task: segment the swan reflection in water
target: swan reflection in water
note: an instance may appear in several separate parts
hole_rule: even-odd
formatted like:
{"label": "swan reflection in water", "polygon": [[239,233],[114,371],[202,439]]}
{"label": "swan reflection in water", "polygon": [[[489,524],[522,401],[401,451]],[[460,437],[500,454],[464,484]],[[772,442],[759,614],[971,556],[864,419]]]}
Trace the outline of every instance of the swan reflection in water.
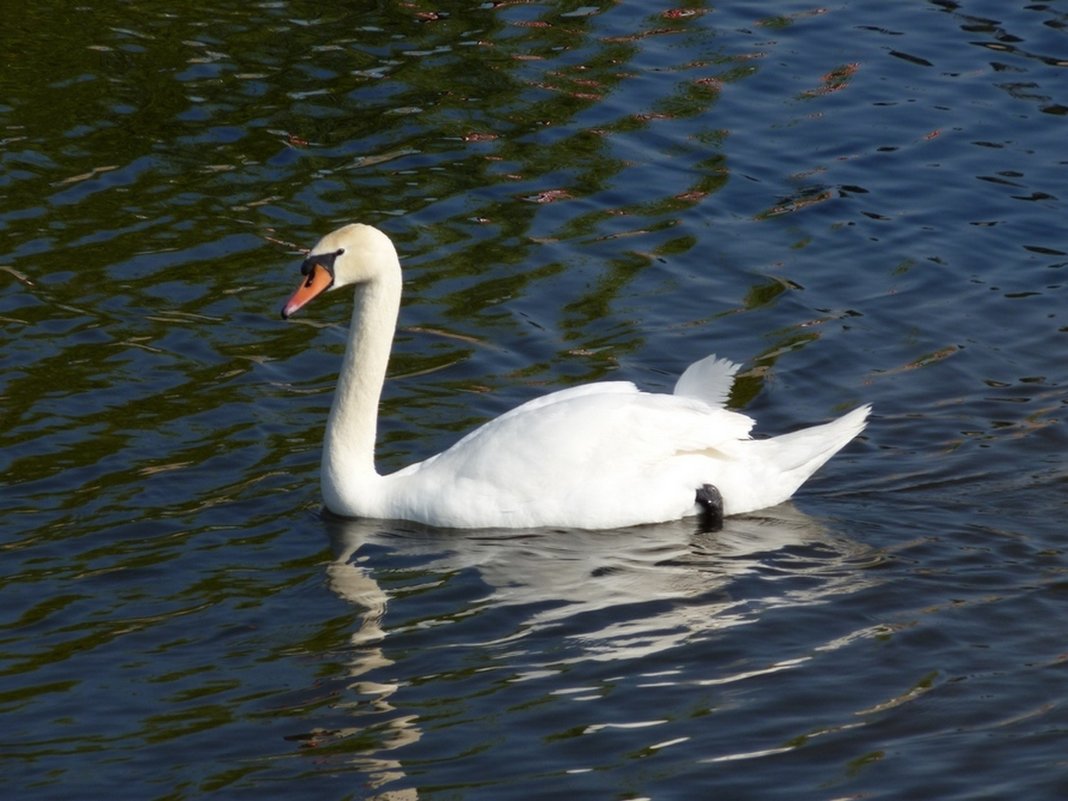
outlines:
{"label": "swan reflection in water", "polygon": [[[418,658],[412,638],[432,637],[433,646],[494,651],[493,657],[466,660],[466,665],[481,663],[509,672],[512,682],[558,673],[566,664],[587,661],[638,660],[718,630],[756,621],[765,611],[782,606],[809,605],[871,585],[873,553],[828,529],[787,502],[752,516],[728,518],[719,532],[695,532],[692,521],[601,531],[563,530],[505,530],[441,531],[406,523],[325,518],[334,556],[326,571],[330,590],[360,610],[348,663],[349,691],[360,696],[359,709],[373,716],[375,735],[356,760],[370,787],[381,789],[376,801],[407,801],[419,797],[416,789],[386,790],[385,785],[404,779],[403,765],[391,753],[422,738],[418,715],[403,712],[404,688],[409,682],[388,655],[387,636],[405,637],[405,647],[396,651]],[[502,611],[489,625],[462,625],[466,617]],[[461,637],[426,634],[443,626],[463,627]],[[353,736],[362,726],[327,732],[329,740]],[[539,634],[555,643],[551,649],[524,643]],[[464,592],[442,590],[459,576],[464,576]],[[391,602],[398,622],[389,626],[382,621]],[[405,599],[418,609],[403,610]]]}

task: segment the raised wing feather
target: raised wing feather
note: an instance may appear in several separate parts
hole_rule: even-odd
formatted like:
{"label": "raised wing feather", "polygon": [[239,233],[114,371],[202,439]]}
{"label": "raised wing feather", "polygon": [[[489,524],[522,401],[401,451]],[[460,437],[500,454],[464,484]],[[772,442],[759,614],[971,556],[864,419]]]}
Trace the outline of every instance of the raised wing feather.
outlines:
{"label": "raised wing feather", "polygon": [[679,378],[674,389],[674,395],[697,399],[716,407],[725,407],[736,373],[741,366],[726,359],[720,359],[713,354],[690,365]]}

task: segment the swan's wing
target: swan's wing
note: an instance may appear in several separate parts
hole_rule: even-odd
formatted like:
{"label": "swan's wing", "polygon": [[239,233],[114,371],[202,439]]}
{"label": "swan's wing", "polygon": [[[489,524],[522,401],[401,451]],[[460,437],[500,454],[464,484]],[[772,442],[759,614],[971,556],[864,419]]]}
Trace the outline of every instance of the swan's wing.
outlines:
{"label": "swan's wing", "polygon": [[[557,391],[529,400],[489,421],[467,434],[446,450],[422,462],[411,464],[393,474],[399,476],[417,472],[440,460],[448,453],[453,460],[460,455],[470,453],[473,441],[477,441],[482,449],[496,447],[502,451],[510,436],[513,443],[521,439],[524,429],[531,435],[535,435],[535,429],[531,428],[531,421],[537,423],[539,414],[545,415],[544,410],[552,407],[565,408],[578,399],[596,396],[638,395],[639,391],[633,383],[626,381],[610,381],[585,384]],[[556,420],[566,420],[567,412],[551,415]],[[517,426],[513,424],[518,420],[523,421]]]}
{"label": "swan's wing", "polygon": [[737,458],[735,448],[747,437],[754,422],[747,416],[689,398],[672,395],[642,393],[618,385],[605,391],[574,391],[523,406],[480,427],[446,451],[386,478],[399,489],[391,516],[433,521],[439,525],[466,527],[567,525],[585,528],[607,528],[682,517],[692,509],[710,460],[729,470]]}
{"label": "swan's wing", "polygon": [[736,373],[741,366],[726,359],[721,359],[713,354],[690,365],[679,378],[674,389],[674,395],[697,399],[716,407],[725,407]]}
{"label": "swan's wing", "polygon": [[524,472],[533,471],[533,464],[546,465],[548,470],[583,475],[585,471],[628,465],[639,472],[678,454],[722,449],[725,457],[737,440],[747,440],[754,421],[747,416],[711,405],[707,401],[683,396],[641,392],[632,383],[622,382],[598,382],[563,390],[526,402],[471,432],[446,451],[428,461],[447,459],[458,470],[461,464],[486,466],[520,462],[527,464]]}
{"label": "swan's wing", "polygon": [[747,440],[754,421],[747,416],[686,397],[638,392],[625,383],[576,388],[527,403],[479,427],[442,453],[399,472],[406,474],[431,473],[448,482],[459,477],[497,486],[527,485],[533,493],[558,491],[576,485],[615,481],[621,492],[632,482],[641,483],[671,460],[686,455],[716,455],[725,460],[733,460],[738,440]]}

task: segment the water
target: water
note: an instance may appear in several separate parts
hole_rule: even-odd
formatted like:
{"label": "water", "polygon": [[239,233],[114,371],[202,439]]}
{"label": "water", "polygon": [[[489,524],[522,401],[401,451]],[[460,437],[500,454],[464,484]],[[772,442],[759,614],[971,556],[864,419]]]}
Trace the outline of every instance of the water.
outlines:
{"label": "water", "polygon": [[[3,554],[0,627],[1,775],[21,798],[641,799],[1062,797],[1068,791],[1066,487],[1065,219],[1068,16],[1058,3],[778,4],[775,17],[753,4],[472,4],[457,10],[418,4],[281,3],[83,7],[46,2],[7,16],[0,110],[0,277]],[[443,532],[324,518],[318,509],[318,448],[345,334],[347,299],[333,296],[287,324],[276,313],[296,283],[300,253],[328,229],[354,219],[380,224],[397,241],[406,265],[406,297],[383,407],[379,462],[388,470],[442,449],[475,424],[545,391],[610,376],[665,390],[688,363],[713,351],[746,365],[731,400],[773,434],[874,402],[870,428],[786,505],[701,535],[688,523],[613,532]]]}

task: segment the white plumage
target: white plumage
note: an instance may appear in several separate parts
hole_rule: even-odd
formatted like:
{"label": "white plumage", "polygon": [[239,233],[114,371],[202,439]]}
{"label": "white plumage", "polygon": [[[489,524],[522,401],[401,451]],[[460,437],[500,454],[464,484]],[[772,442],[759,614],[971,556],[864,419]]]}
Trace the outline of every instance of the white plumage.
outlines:
{"label": "white plumage", "polygon": [[602,382],[562,390],[526,403],[479,427],[442,453],[388,475],[378,475],[373,462],[378,405],[400,304],[401,272],[397,253],[387,236],[371,226],[353,224],[327,235],[314,247],[304,265],[305,281],[282,310],[287,317],[324,290],[355,284],[355,304],[350,335],[326,429],[322,462],[322,489],[326,508],[342,516],[409,520],[442,527],[570,527],[598,529],[668,521],[700,513],[695,493],[707,484],[720,490],[725,515],[740,514],[780,503],[790,497],[805,480],[863,429],[870,407],[863,406],[830,423],[759,441],[748,437],[754,420],[724,407],[738,365],[712,355],[693,364],[680,377],[672,394],[641,392],[630,382]]}

